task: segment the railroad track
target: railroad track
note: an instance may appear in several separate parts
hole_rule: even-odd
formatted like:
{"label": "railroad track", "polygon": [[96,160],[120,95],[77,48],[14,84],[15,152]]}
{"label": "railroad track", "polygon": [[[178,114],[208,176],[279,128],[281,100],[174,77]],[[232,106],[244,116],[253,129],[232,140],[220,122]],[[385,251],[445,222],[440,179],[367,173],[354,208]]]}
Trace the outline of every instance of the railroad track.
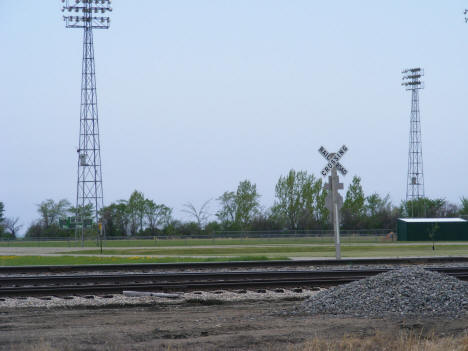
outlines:
{"label": "railroad track", "polygon": [[[338,285],[369,277],[391,269],[361,269],[359,270],[329,270],[313,271],[309,270],[301,271],[250,271],[210,272],[158,273],[95,274],[81,275],[49,275],[27,276],[14,276],[0,277],[0,296],[22,296],[102,293],[120,293],[124,290],[149,291],[158,291],[162,292],[173,291],[206,290],[221,289],[298,286],[319,287]],[[468,280],[468,266],[464,267],[432,267],[427,269],[451,275],[463,280]]]}
{"label": "railroad track", "polygon": [[455,263],[464,263],[468,264],[468,256],[463,256],[459,257],[433,257],[401,258],[375,258],[343,259],[339,260],[329,259],[286,261],[281,260],[275,261],[254,261],[220,262],[175,263],[143,263],[121,264],[113,265],[109,264],[89,265],[72,265],[34,266],[0,266],[0,275],[13,274],[33,274],[62,273],[107,272],[144,271],[197,270],[230,269],[276,267],[285,267],[330,266],[344,265],[348,266],[361,265],[387,265],[410,264],[432,264]]}

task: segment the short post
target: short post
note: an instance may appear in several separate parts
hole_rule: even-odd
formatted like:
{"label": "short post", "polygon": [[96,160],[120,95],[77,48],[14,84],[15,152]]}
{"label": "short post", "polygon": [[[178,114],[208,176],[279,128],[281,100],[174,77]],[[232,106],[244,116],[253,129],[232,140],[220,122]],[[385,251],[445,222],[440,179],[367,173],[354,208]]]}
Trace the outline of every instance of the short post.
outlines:
{"label": "short post", "polygon": [[339,220],[338,211],[338,207],[336,203],[335,205],[335,218],[334,223],[335,241],[336,255],[336,259],[339,260],[341,259],[341,255],[340,236]]}
{"label": "short post", "polygon": [[102,255],[103,251],[103,237],[102,233],[103,231],[103,227],[101,222],[99,222],[98,225],[99,229],[99,233],[98,236],[99,234],[100,248],[100,252]]}

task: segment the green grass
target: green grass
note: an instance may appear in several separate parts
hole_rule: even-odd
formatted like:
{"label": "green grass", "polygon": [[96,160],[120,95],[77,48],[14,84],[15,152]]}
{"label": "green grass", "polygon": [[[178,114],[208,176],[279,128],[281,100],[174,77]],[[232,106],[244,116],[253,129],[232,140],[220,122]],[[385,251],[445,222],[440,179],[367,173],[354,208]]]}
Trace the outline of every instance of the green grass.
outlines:
{"label": "green grass", "polygon": [[[282,238],[252,238],[226,239],[222,238],[210,239],[180,239],[152,240],[148,239],[144,240],[110,240],[102,242],[104,247],[165,247],[221,245],[225,246],[234,245],[255,245],[278,244],[321,244],[319,243],[329,244],[333,243],[333,238],[329,236],[328,237]],[[0,242],[0,247],[81,247],[81,242],[72,240],[68,241],[23,241],[22,240],[7,242]],[[354,236],[356,237],[341,237],[342,243],[387,243],[382,241],[382,237],[373,236],[365,237]],[[96,240],[85,240],[84,247],[97,247]]]}
{"label": "green grass", "polygon": [[[314,245],[251,246],[199,247],[174,247],[137,249],[133,248],[123,249],[113,248],[104,250],[103,255],[96,249],[91,249],[69,252],[63,252],[58,256],[0,256],[0,265],[4,266],[25,265],[51,265],[96,264],[153,263],[192,262],[234,261],[255,260],[283,260],[295,257],[335,257],[335,245]],[[397,257],[420,256],[468,256],[468,244],[456,245],[451,244],[437,245],[434,252],[430,243],[402,244],[391,244],[393,245],[384,244],[380,245],[364,244],[360,245],[354,244],[342,244],[342,257]],[[124,255],[129,257],[117,257],[111,255]],[[75,256],[79,254],[85,254],[93,256]]]}
{"label": "green grass", "polygon": [[[135,249],[108,249],[104,250],[104,255],[160,255],[183,256],[217,256],[260,255],[275,256],[279,255],[291,257],[327,257],[334,256],[336,248],[332,245],[308,246],[288,246],[269,246],[265,247],[259,246],[235,247],[179,248]],[[431,245],[426,244],[402,245],[394,244],[396,245],[382,245],[378,246],[364,245],[342,245],[342,257],[376,257],[403,256],[460,255],[468,255],[468,245],[436,245],[436,250],[433,251]],[[71,253],[74,254],[99,254],[99,250],[82,250]]]}
{"label": "green grass", "polygon": [[225,257],[202,258],[180,257],[163,257],[159,258],[153,257],[129,257],[87,256],[0,256],[0,266],[16,266],[39,265],[75,265],[98,264],[117,264],[140,263],[156,263],[211,262],[236,261],[253,261],[282,260],[286,260],[289,258],[283,257],[251,256]]}

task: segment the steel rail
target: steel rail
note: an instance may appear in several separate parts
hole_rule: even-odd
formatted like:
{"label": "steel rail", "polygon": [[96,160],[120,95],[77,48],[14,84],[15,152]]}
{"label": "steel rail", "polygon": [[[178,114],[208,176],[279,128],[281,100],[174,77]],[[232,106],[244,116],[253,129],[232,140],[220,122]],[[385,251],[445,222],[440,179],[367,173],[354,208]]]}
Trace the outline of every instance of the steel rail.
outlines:
{"label": "steel rail", "polygon": [[311,266],[364,265],[427,264],[456,263],[468,263],[468,256],[452,257],[420,257],[398,258],[366,258],[344,259],[339,260],[331,259],[323,259],[284,261],[285,260],[269,261],[246,261],[212,262],[178,263],[143,263],[121,264],[73,265],[56,265],[48,266],[44,265],[28,266],[0,266],[0,274],[26,274],[49,273],[82,272],[111,272],[155,270],[165,271],[170,270],[211,269],[255,268],[266,267],[292,267]]}
{"label": "steel rail", "polygon": [[[328,286],[346,283],[365,278],[391,270],[388,269],[306,271],[256,271],[234,272],[213,272],[155,273],[95,275],[40,276],[23,277],[0,277],[0,296],[76,293],[103,292],[120,292],[124,290],[157,290],[162,291],[178,289],[180,290],[232,288],[253,287],[304,285],[311,286]],[[468,280],[468,266],[466,267],[432,267],[426,269],[451,275],[463,280]]]}

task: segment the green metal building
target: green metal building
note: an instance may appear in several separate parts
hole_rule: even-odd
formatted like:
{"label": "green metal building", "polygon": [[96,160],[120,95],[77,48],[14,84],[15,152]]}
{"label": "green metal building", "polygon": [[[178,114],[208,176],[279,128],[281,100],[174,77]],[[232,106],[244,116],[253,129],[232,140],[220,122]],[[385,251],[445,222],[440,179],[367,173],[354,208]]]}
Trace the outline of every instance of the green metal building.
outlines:
{"label": "green metal building", "polygon": [[399,218],[397,222],[397,227],[398,241],[432,241],[431,234],[434,233],[434,240],[439,241],[468,241],[468,221],[460,218]]}

